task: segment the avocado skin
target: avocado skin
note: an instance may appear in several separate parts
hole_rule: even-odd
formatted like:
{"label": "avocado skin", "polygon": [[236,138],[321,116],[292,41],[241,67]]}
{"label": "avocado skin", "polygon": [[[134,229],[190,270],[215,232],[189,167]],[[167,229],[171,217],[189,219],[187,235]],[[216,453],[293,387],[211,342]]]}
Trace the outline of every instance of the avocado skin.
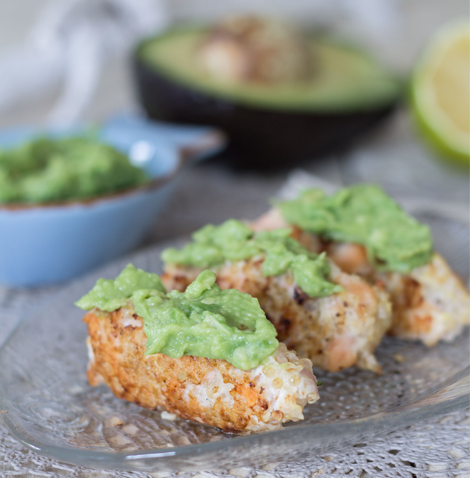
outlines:
{"label": "avocado skin", "polygon": [[147,65],[136,56],[132,58],[134,78],[138,95],[142,106],[151,119],[187,124],[209,125],[218,127],[228,135],[229,145],[222,155],[237,167],[256,169],[269,169],[290,168],[304,161],[343,151],[363,135],[377,127],[397,108],[397,100],[366,111],[341,113],[337,111],[331,113],[304,111],[277,111],[237,104],[229,99],[213,96],[206,93],[177,83]]}

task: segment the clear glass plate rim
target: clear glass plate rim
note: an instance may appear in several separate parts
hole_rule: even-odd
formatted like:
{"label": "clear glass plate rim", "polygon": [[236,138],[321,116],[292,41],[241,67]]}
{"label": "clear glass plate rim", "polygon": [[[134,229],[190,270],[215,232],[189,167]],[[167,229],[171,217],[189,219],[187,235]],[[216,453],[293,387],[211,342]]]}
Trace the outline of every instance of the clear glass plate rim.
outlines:
{"label": "clear glass plate rim", "polygon": [[[419,400],[399,408],[374,414],[366,417],[340,422],[303,425],[260,434],[255,434],[236,437],[230,440],[181,446],[173,448],[124,453],[107,453],[83,450],[76,448],[45,445],[37,441],[26,432],[22,432],[22,428],[15,418],[9,417],[8,406],[9,401],[0,394],[0,403],[4,422],[14,436],[22,443],[34,452],[73,463],[79,463],[83,460],[91,461],[104,467],[117,465],[139,460],[162,459],[169,457],[181,457],[192,455],[196,449],[199,455],[223,450],[228,447],[233,448],[251,441],[258,441],[262,439],[268,443],[275,437],[282,435],[285,440],[300,434],[302,439],[307,438],[309,432],[319,434],[326,439],[349,436],[373,431],[377,436],[384,428],[388,432],[405,425],[409,426],[419,421],[462,409],[470,404],[470,365],[457,374],[460,378],[459,382],[464,383],[465,391],[454,398],[442,401],[420,405]],[[429,402],[435,396],[440,396],[447,386],[442,386],[432,395],[424,397]],[[394,425],[390,426],[394,416],[398,418]],[[455,376],[448,379],[450,382]]]}
{"label": "clear glass plate rim", "polygon": [[[264,433],[235,437],[229,440],[179,446],[173,448],[117,453],[84,450],[79,448],[65,447],[40,443],[21,425],[21,419],[11,412],[10,401],[5,397],[4,388],[0,386],[0,404],[3,421],[14,437],[31,450],[42,455],[81,465],[89,464],[101,468],[115,468],[133,462],[158,459],[163,461],[167,458],[183,458],[196,453],[200,456],[229,448],[233,449],[251,442],[262,442],[268,444],[281,436],[285,440],[295,437],[301,439],[308,438],[310,432],[316,435],[321,434],[325,439],[342,438],[362,433],[381,434],[382,430],[391,431],[398,428],[411,425],[419,421],[456,411],[470,405],[470,366],[467,367],[448,379],[431,394],[415,401],[390,410],[352,420],[329,423],[308,424]],[[144,257],[178,241],[185,241],[186,236],[153,245],[112,262],[74,281],[50,298],[44,301],[31,313],[25,316],[10,334],[0,348],[0,354],[6,349],[24,324],[30,320],[42,309],[53,303],[58,302],[72,290],[84,282],[90,283],[104,271],[117,264],[130,262],[140,257]],[[456,385],[456,378],[463,386],[463,390],[454,397],[432,403],[432,398],[441,396],[449,385]]]}

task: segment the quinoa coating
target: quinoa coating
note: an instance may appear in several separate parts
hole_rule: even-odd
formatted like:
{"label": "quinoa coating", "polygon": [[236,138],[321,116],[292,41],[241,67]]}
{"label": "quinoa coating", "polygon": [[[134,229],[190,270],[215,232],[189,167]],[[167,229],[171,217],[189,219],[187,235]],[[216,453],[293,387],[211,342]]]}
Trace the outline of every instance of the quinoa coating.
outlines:
{"label": "quinoa coating", "polygon": [[238,369],[224,360],[187,356],[175,359],[163,354],[144,355],[146,348],[146,338],[143,328],[143,319],[134,313],[130,306],[109,313],[94,309],[85,315],[84,320],[88,325],[90,360],[88,367],[88,378],[91,385],[96,386],[105,381],[116,396],[146,408],[164,410],[183,418],[214,426],[228,432],[247,433],[279,429],[285,421],[303,420],[303,409],[307,403],[313,403],[319,399],[316,379],[312,372],[310,361],[300,359],[282,344],[262,365],[247,371]]}

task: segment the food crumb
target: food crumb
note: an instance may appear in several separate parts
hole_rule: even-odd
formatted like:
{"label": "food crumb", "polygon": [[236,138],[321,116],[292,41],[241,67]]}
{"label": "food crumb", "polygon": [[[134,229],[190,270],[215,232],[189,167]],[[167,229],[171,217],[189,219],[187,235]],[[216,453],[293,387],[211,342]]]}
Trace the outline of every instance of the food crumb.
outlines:
{"label": "food crumb", "polygon": [[262,467],[262,470],[267,471],[273,471],[280,465],[277,463],[268,463]]}
{"label": "food crumb", "polygon": [[126,436],[121,434],[117,434],[108,438],[109,442],[113,445],[120,448],[127,447],[133,446],[133,442],[126,437]]}
{"label": "food crumb", "polygon": [[402,357],[404,356],[398,353],[396,353],[395,355],[394,353],[394,358],[396,362],[401,363],[405,362],[405,357]]}
{"label": "food crumb", "polygon": [[250,473],[250,471],[248,469],[244,468],[233,468],[228,471],[229,475],[235,476],[240,478],[244,478],[248,476]]}
{"label": "food crumb", "polygon": [[164,420],[172,421],[176,421],[178,417],[177,416],[176,414],[171,413],[164,411],[162,412],[161,413],[161,418]]}
{"label": "food crumb", "polygon": [[182,446],[186,445],[190,445],[191,443],[189,439],[185,436],[180,436],[182,437],[177,438],[177,441],[178,445]]}
{"label": "food crumb", "polygon": [[135,435],[139,430],[136,426],[132,424],[127,424],[123,429],[124,432],[129,435]]}
{"label": "food crumb", "polygon": [[116,426],[121,426],[123,425],[123,421],[117,417],[113,417],[110,422],[111,426],[118,427]]}

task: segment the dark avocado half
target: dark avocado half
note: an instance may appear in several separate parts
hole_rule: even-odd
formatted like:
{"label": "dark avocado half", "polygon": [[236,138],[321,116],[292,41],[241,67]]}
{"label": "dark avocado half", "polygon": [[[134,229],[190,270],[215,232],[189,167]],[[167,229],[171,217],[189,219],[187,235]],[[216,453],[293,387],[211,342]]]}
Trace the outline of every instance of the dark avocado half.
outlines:
{"label": "dark avocado half", "polygon": [[235,159],[239,165],[257,167],[291,166],[300,161],[344,149],[361,134],[369,130],[391,113],[401,92],[401,83],[361,52],[325,38],[312,37],[311,46],[317,60],[317,71],[310,81],[301,84],[268,86],[253,84],[237,85],[222,83],[211,78],[197,60],[196,50],[208,30],[199,28],[173,29],[162,35],[145,40],[138,47],[133,57],[136,83],[143,107],[151,118],[181,123],[201,124],[218,126],[228,134],[230,142],[228,156]]}

